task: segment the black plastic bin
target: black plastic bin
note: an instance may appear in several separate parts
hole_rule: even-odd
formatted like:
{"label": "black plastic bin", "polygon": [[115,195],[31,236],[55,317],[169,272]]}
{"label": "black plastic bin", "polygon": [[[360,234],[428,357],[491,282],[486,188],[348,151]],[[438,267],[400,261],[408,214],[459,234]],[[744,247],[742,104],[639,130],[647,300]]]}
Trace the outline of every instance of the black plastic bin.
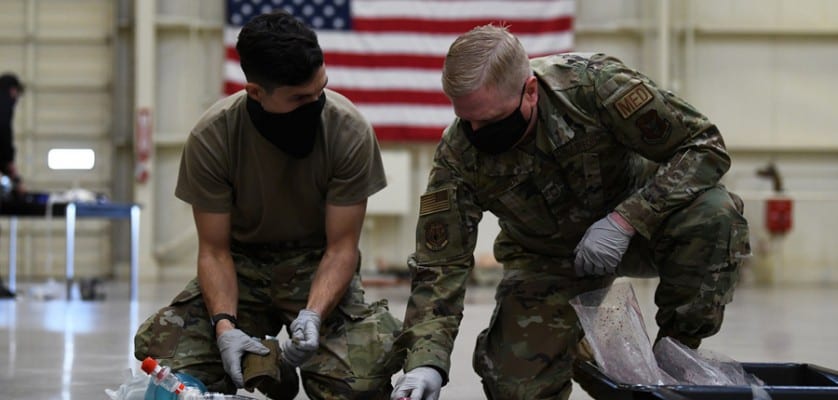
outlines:
{"label": "black plastic bin", "polygon": [[[663,385],[633,385],[615,382],[605,375],[591,362],[579,362],[574,367],[574,379],[596,400],[644,400],[648,399],[679,400],[753,400],[752,388],[748,386]],[[744,370],[755,375],[765,383],[763,387],[773,400],[838,400],[838,371],[810,364],[790,363],[742,363]]]}

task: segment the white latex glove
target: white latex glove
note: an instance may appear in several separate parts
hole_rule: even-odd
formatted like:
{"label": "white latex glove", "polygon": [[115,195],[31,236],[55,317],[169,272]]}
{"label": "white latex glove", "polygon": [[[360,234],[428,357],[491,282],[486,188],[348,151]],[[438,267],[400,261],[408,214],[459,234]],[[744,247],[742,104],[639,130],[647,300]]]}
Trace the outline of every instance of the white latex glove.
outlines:
{"label": "white latex glove", "polygon": [[[574,251],[576,255],[574,264],[576,276],[595,275],[601,276],[614,274],[618,265],[629,245],[631,239],[635,232],[625,220],[619,214],[612,212],[589,227]],[[624,223],[628,228],[620,226]]]}
{"label": "white latex glove", "polygon": [[282,353],[283,360],[290,365],[297,367],[302,364],[315,354],[319,346],[319,331],[321,323],[320,316],[317,312],[306,309],[302,309],[299,313],[296,319],[290,324],[291,338],[283,342],[280,346]]}
{"label": "white latex glove", "polygon": [[436,369],[429,367],[418,367],[402,375],[397,381],[391,396],[391,400],[399,400],[403,399],[418,400],[438,400],[440,394],[442,383],[442,377]]}
{"label": "white latex glove", "polygon": [[221,355],[223,366],[226,373],[231,377],[237,388],[244,387],[242,372],[242,358],[247,352],[265,355],[271,351],[258,340],[250,336],[238,329],[231,329],[224,332],[217,337],[217,342]]}

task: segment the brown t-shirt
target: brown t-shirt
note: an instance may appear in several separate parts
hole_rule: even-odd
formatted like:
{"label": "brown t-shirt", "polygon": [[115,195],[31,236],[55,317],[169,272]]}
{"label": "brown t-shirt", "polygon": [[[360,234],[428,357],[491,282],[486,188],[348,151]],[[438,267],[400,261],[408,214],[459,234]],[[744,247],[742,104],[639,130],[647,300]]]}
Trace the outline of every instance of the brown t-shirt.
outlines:
{"label": "brown t-shirt", "polygon": [[312,153],[301,160],[288,155],[260,135],[252,123],[246,110],[246,93],[242,91],[218,101],[205,112],[188,137],[183,151],[175,195],[200,211],[231,214],[231,239],[246,243],[267,243],[320,240],[325,239],[325,204],[349,205],[361,202],[387,185],[378,144],[372,128],[348,99],[334,91],[326,90],[326,100]]}

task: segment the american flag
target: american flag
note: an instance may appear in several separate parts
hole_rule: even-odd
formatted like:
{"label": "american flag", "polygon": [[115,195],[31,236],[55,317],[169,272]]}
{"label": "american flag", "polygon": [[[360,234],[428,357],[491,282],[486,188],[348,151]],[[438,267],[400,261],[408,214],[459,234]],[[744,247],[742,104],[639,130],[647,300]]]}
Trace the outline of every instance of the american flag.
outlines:
{"label": "american flag", "polygon": [[241,26],[254,16],[277,9],[286,9],[316,31],[324,54],[330,89],[340,92],[354,102],[361,112],[372,124],[380,140],[438,140],[443,130],[454,118],[453,111],[441,88],[441,70],[446,52],[456,37],[476,26],[492,23],[507,25],[512,33],[517,35],[532,57],[568,51],[573,47],[574,0],[227,0],[227,22],[224,36],[226,51],[224,91],[227,95],[240,90],[245,82],[235,49],[236,39]]}

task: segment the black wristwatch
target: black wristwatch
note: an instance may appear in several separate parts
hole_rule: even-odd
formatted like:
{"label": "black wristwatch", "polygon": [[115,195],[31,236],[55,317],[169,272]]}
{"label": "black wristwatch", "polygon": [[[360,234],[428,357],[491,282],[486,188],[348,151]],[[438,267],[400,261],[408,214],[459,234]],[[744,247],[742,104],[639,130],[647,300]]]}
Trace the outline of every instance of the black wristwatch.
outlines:
{"label": "black wristwatch", "polygon": [[214,328],[220,320],[229,320],[234,326],[238,326],[236,317],[226,313],[219,313],[214,315],[211,318],[211,323]]}

